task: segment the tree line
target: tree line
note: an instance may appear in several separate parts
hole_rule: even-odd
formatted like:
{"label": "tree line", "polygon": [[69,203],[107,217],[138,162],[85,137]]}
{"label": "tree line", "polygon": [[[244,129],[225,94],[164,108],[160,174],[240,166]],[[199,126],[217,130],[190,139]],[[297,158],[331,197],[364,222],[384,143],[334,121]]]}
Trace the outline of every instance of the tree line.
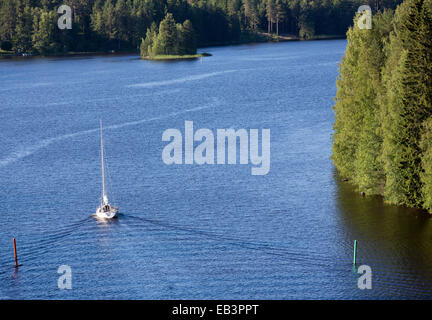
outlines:
{"label": "tree line", "polygon": [[196,54],[197,50],[195,31],[190,20],[185,20],[183,24],[177,23],[171,13],[167,13],[166,17],[163,19],[158,27],[154,21],[149,29],[147,29],[146,36],[142,40],[140,48],[140,53],[142,57],[153,57],[159,55],[191,55]]}
{"label": "tree line", "polygon": [[[246,0],[0,0],[0,45],[3,49],[17,52],[50,53],[137,49],[154,22],[157,27],[169,12],[176,22],[182,24],[189,19],[196,33],[197,46],[240,42],[257,32],[280,33],[300,36],[302,38],[310,38],[316,35],[343,35],[352,22],[352,17],[359,6],[369,2],[374,11],[395,7],[399,0]],[[73,21],[72,30],[58,30],[57,25],[58,14],[56,9],[63,4],[69,5],[73,12]]]}
{"label": "tree line", "polygon": [[341,176],[352,181],[363,193],[383,195],[386,202],[403,206],[423,208],[432,213],[432,0],[405,0],[394,12],[389,9],[373,16],[372,29],[361,29],[355,25],[349,29],[347,35],[348,43],[345,55],[340,65],[340,73],[337,83],[337,93],[334,107],[335,117],[332,158]]}

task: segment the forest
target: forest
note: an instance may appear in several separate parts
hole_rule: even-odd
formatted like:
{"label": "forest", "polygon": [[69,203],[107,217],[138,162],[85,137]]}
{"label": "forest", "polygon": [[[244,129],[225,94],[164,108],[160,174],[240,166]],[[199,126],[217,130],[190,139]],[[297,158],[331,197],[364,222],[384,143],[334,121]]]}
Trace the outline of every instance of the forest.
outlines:
{"label": "forest", "polygon": [[[317,35],[343,36],[352,22],[352,18],[360,5],[369,4],[375,13],[386,8],[395,8],[399,0],[260,0],[53,0],[0,0],[0,49],[14,53],[53,54],[57,53],[138,50],[143,39],[153,23],[158,26],[168,13],[172,14],[174,21],[182,25],[187,19],[193,26],[197,47],[254,41],[258,33],[275,34],[287,34],[297,36],[302,39],[310,39]],[[72,9],[72,29],[60,30],[57,26],[58,15],[57,10],[61,4],[69,5]]]}
{"label": "forest", "polygon": [[425,209],[432,213],[432,0],[406,0],[394,11],[386,10],[373,16],[372,29],[360,29],[355,23],[347,33],[348,46],[340,66],[340,73],[337,83],[336,102],[334,106],[335,118],[333,140],[333,160],[341,177],[352,182],[366,195],[371,194],[382,195],[387,203]]}
{"label": "forest", "polygon": [[154,21],[151,26],[147,31],[144,39],[143,37],[140,47],[140,53],[143,58],[154,58],[158,56],[179,56],[181,57],[195,55],[197,51],[196,39],[196,35],[191,22],[188,20],[184,21],[183,24],[176,23],[171,13],[167,13],[166,17],[161,22],[158,27]]}

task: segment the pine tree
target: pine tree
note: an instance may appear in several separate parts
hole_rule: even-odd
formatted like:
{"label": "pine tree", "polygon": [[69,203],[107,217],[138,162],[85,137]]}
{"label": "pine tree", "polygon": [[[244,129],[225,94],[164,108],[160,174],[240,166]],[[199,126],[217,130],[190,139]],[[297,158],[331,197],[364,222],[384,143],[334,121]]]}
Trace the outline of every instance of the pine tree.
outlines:
{"label": "pine tree", "polygon": [[360,35],[361,39],[357,70],[356,69],[357,81],[356,93],[359,103],[357,106],[362,116],[360,133],[358,137],[357,146],[354,163],[354,174],[353,181],[361,190],[367,194],[381,194],[383,190],[385,178],[383,170],[383,165],[381,156],[382,148],[382,135],[379,97],[381,93],[381,72],[386,60],[385,57],[384,47],[388,39],[391,30],[392,12],[388,11],[376,14],[373,18],[373,28],[370,30],[355,29]]}
{"label": "pine tree", "polygon": [[114,21],[115,27],[117,31],[117,35],[118,49],[120,49],[121,45],[121,40],[125,41],[129,41],[129,16],[130,10],[129,3],[124,0],[118,0],[115,7],[114,12]]}
{"label": "pine tree", "polygon": [[18,0],[16,6],[16,20],[13,38],[14,47],[15,51],[22,53],[31,51],[31,47],[32,45],[31,40],[33,20],[32,17],[32,9],[29,0]]}
{"label": "pine tree", "polygon": [[361,130],[361,123],[363,115],[358,107],[360,103],[357,92],[358,84],[357,71],[359,63],[359,57],[361,45],[360,33],[353,28],[350,28],[347,33],[347,40],[348,42],[345,54],[339,66],[339,76],[337,80],[337,92],[333,109],[335,113],[334,132],[332,137],[333,143],[332,145],[333,151],[332,159],[340,175],[344,178],[353,180],[355,172],[354,163],[358,146],[358,140]]}
{"label": "pine tree", "polygon": [[55,52],[57,46],[55,41],[53,41],[54,37],[55,28],[57,27],[56,20],[57,17],[54,11],[47,12],[40,9],[34,12],[32,41],[33,47],[41,54],[43,54]]}
{"label": "pine tree", "polygon": [[380,97],[381,113],[383,137],[382,152],[382,160],[386,179],[383,194],[386,201],[393,204],[403,204],[404,200],[402,184],[403,179],[400,164],[402,161],[402,149],[401,145],[402,141],[400,136],[402,121],[400,115],[403,107],[401,97],[402,88],[401,81],[403,73],[405,72],[404,67],[406,57],[406,53],[403,48],[403,39],[407,37],[402,28],[405,22],[408,10],[406,8],[408,2],[404,2],[396,11],[393,21],[393,30],[390,35],[390,39],[386,47],[387,54],[387,59],[383,70],[382,85],[384,93]]}
{"label": "pine tree", "polygon": [[266,14],[268,25],[268,33],[272,33],[273,22],[274,22],[276,14],[276,10],[274,0],[267,0],[266,5]]}
{"label": "pine tree", "polygon": [[197,50],[196,36],[195,33],[194,29],[190,20],[186,20],[181,27],[181,30],[179,38],[180,44],[180,54],[196,54]]}
{"label": "pine tree", "polygon": [[149,29],[148,27],[145,38],[143,38],[140,47],[140,53],[141,57],[146,57],[154,55],[152,51],[153,45],[158,33],[158,29],[156,24],[154,21]]}
{"label": "pine tree", "polygon": [[383,154],[387,179],[385,190],[386,200],[397,204],[402,204],[412,207],[421,207],[423,201],[421,176],[422,172],[422,155],[423,151],[420,145],[423,122],[432,115],[430,83],[432,61],[429,53],[431,49],[430,40],[426,41],[424,37],[430,36],[430,25],[427,21],[431,15],[425,11],[424,0],[409,0],[398,9],[395,26],[395,32],[392,38],[390,46],[392,52],[388,61],[387,73],[388,73],[386,86],[388,94],[386,111],[389,116],[391,123],[384,125],[385,142],[383,148]]}
{"label": "pine tree", "polygon": [[16,25],[15,3],[14,1],[6,0],[0,0],[0,39],[4,41],[10,41],[13,39],[14,35],[15,23]]}
{"label": "pine tree", "polygon": [[98,34],[103,35],[104,33],[104,29],[103,12],[101,6],[100,8],[100,3],[95,3],[93,7],[92,13],[91,16],[91,26],[92,30]]}
{"label": "pine tree", "polygon": [[421,174],[422,185],[423,207],[425,209],[430,213],[432,213],[432,118],[429,118],[424,122],[423,127],[423,132],[422,136],[421,145],[423,153],[422,158],[422,166],[423,170]]}
{"label": "pine tree", "polygon": [[422,159],[422,166],[421,179],[422,185],[423,207],[430,212],[432,212],[432,117],[430,114],[432,111],[432,1],[424,3],[421,14],[421,22],[419,35],[418,39],[419,39],[423,64],[423,70],[424,76],[422,86],[423,95],[422,100],[423,107],[429,115],[428,119],[423,124],[423,128],[421,143],[421,148],[423,152]]}
{"label": "pine tree", "polygon": [[118,39],[117,38],[118,34],[118,31],[115,16],[115,8],[111,0],[107,0],[104,4],[102,10],[102,26],[103,34],[110,40]]}
{"label": "pine tree", "polygon": [[284,10],[282,6],[282,1],[280,0],[276,0],[275,5],[275,10],[276,28],[276,34],[279,35],[279,23],[285,19],[285,15]]}
{"label": "pine tree", "polygon": [[254,0],[243,0],[243,8],[245,19],[245,25],[253,30],[255,30],[259,22],[258,11],[256,4]]}
{"label": "pine tree", "polygon": [[162,48],[163,54],[175,54],[177,47],[177,30],[176,23],[171,13],[167,13],[165,17],[161,22],[159,28],[157,52]]}

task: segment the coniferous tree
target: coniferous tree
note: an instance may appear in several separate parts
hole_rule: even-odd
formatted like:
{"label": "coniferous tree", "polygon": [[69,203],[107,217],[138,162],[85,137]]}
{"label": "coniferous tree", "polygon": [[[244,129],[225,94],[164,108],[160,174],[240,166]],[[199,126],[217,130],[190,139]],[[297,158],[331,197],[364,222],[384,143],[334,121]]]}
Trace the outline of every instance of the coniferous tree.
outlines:
{"label": "coniferous tree", "polygon": [[385,61],[384,45],[387,41],[391,30],[392,12],[388,11],[383,13],[379,13],[373,17],[373,26],[372,30],[355,28],[356,32],[360,33],[361,41],[356,73],[357,77],[357,83],[356,94],[358,97],[358,103],[357,107],[362,115],[354,163],[354,174],[353,181],[360,189],[367,194],[377,194],[382,193],[385,179],[381,157],[382,147],[382,133],[381,126],[379,97],[381,88],[381,71]]}
{"label": "coniferous tree", "polygon": [[196,37],[195,32],[191,23],[190,20],[186,20],[181,26],[179,34],[179,54],[195,54],[197,50]]}
{"label": "coniferous tree", "polygon": [[[157,38],[158,45],[157,54],[175,54],[177,47],[177,30],[176,23],[171,13],[167,13],[165,17],[161,22],[159,28],[159,32]],[[162,52],[159,51],[162,50]]]}
{"label": "coniferous tree", "polygon": [[254,0],[243,0],[243,6],[245,21],[245,25],[249,28],[253,30],[255,30],[259,22],[258,14],[258,10],[256,4]]}
{"label": "coniferous tree", "polygon": [[157,26],[155,22],[153,22],[150,28],[147,29],[146,36],[147,37],[143,38],[140,46],[140,53],[142,57],[152,56],[153,54],[152,50],[153,46],[153,44],[157,36],[158,30]]}
{"label": "coniferous tree", "polygon": [[[397,15],[399,15],[391,45],[394,51],[393,55],[399,55],[395,70],[390,73],[391,77],[387,84],[388,96],[387,110],[392,120],[386,127],[386,144],[383,151],[383,156],[386,161],[387,181],[385,194],[388,201],[413,207],[422,207],[422,201],[422,150],[420,143],[423,122],[432,115],[430,91],[427,87],[432,74],[430,70],[432,62],[428,53],[432,48],[422,39],[430,32],[425,25],[424,0],[408,0],[405,5],[399,8]],[[391,57],[389,61],[397,60],[398,57]],[[400,51],[395,47],[401,46]]]}
{"label": "coniferous tree", "polygon": [[385,12],[374,17],[372,30],[361,30],[355,26],[348,33],[348,46],[341,65],[335,107],[335,118],[333,141],[333,160],[341,176],[350,179],[364,192],[382,194],[387,202],[414,207],[423,207],[432,212],[432,44],[432,16],[430,0],[407,0],[398,8],[394,17]]}
{"label": "coniferous tree", "polygon": [[347,33],[347,38],[348,42],[345,54],[339,66],[339,76],[337,80],[337,91],[335,99],[336,102],[333,108],[335,113],[334,132],[332,137],[333,143],[332,145],[333,151],[332,159],[336,166],[341,176],[347,179],[353,179],[355,171],[354,165],[356,153],[358,146],[358,140],[361,130],[361,125],[362,115],[361,110],[357,107],[360,103],[358,93],[357,95],[358,83],[357,71],[359,64],[359,59],[361,44],[360,33],[354,28],[350,28]]}
{"label": "coniferous tree", "polygon": [[117,35],[118,49],[122,48],[121,47],[121,41],[129,41],[129,27],[130,29],[129,20],[130,9],[129,6],[129,2],[126,2],[126,0],[117,0],[117,2],[114,11],[115,24],[115,28],[117,31]]}
{"label": "coniferous tree", "polygon": [[275,5],[275,10],[276,34],[279,35],[279,23],[285,19],[285,15],[283,7],[282,2],[281,0],[276,0]]}
{"label": "coniferous tree", "polygon": [[105,37],[109,40],[113,40],[117,39],[118,33],[117,25],[115,17],[115,8],[111,0],[107,0],[104,4],[102,10],[102,31]]}
{"label": "coniferous tree", "polygon": [[274,0],[267,0],[266,5],[266,14],[268,25],[268,31],[266,32],[270,33],[274,30],[272,30],[273,26],[273,23],[275,19],[276,14],[276,10]]}
{"label": "coniferous tree", "polygon": [[15,10],[15,2],[8,0],[0,0],[0,40],[6,41],[10,41],[13,39],[16,20]]}
{"label": "coniferous tree", "polygon": [[16,19],[14,31],[14,34],[12,38],[16,52],[27,52],[31,51],[32,43],[31,44],[32,26],[33,22],[32,15],[32,9],[29,0],[18,0],[15,9]]}
{"label": "coniferous tree", "polygon": [[405,22],[407,12],[406,7],[407,3],[403,3],[396,11],[393,21],[393,30],[390,36],[389,42],[386,48],[387,54],[387,59],[383,69],[382,84],[384,92],[380,97],[382,128],[383,133],[382,158],[385,176],[386,178],[383,194],[386,201],[395,204],[404,204],[402,184],[403,179],[401,174],[400,165],[402,158],[401,135],[400,137],[402,119],[400,116],[402,108],[402,101],[401,96],[402,92],[401,81],[404,70],[406,55],[403,49],[403,38],[407,37],[403,31],[402,27]]}
{"label": "coniferous tree", "polygon": [[[289,33],[298,34],[303,38],[309,38],[316,33],[325,34],[343,34],[352,21],[352,15],[363,1],[357,0],[343,0],[334,2],[324,1],[286,0],[163,0],[156,1],[145,0],[68,0],[65,4],[71,6],[73,15],[73,30],[54,32],[52,47],[64,52],[70,50],[78,51],[109,50],[116,48],[128,50],[135,49],[145,35],[147,29],[154,21],[158,26],[168,12],[172,13],[175,20],[179,23],[190,20],[197,36],[197,45],[203,45],[236,42],[242,39],[257,39],[249,36],[250,30],[254,33],[270,28],[272,32],[279,33],[280,28]],[[0,0],[0,45],[18,51],[36,52],[32,41],[34,18],[33,9],[40,15],[39,9],[45,12],[53,12],[57,15],[56,11],[61,3],[57,0]],[[385,5],[393,6],[402,0],[387,0]],[[273,13],[268,15],[267,8],[274,8]],[[241,37],[246,30],[248,37]]]}
{"label": "coniferous tree", "polygon": [[33,23],[33,31],[32,40],[34,49],[37,50],[38,53],[43,54],[51,53],[56,51],[56,44],[53,40],[57,21],[57,17],[54,11],[45,11],[40,9],[37,14],[35,11]]}
{"label": "coniferous tree", "polygon": [[147,30],[146,37],[142,39],[140,50],[142,57],[153,57],[157,55],[180,55],[195,54],[197,49],[196,36],[194,29],[190,20],[186,20],[183,24],[177,23],[176,24],[171,13],[167,13],[166,18],[162,20],[158,29],[155,23]]}
{"label": "coniferous tree", "polygon": [[430,213],[432,213],[432,117],[431,117],[425,121],[423,125],[423,132],[421,141],[420,145],[422,149],[423,153],[422,158],[422,166],[423,170],[421,174],[422,186],[422,190],[423,208],[427,210]]}
{"label": "coniferous tree", "polygon": [[423,207],[430,212],[432,212],[432,116],[429,114],[432,113],[432,1],[425,1],[422,9],[421,18],[421,25],[418,39],[420,43],[421,59],[423,62],[423,71],[424,75],[421,89],[423,94],[421,100],[426,113],[428,114],[428,119],[424,121],[422,129],[421,148],[423,153],[421,161],[422,161],[422,170],[421,174]]}

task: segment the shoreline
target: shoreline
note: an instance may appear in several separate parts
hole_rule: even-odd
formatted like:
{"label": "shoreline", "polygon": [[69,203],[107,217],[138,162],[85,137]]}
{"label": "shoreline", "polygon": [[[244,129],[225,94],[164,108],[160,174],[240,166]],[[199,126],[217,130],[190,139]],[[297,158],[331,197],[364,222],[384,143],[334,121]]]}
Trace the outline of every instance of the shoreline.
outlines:
{"label": "shoreline", "polygon": [[[309,39],[302,39],[294,35],[286,35],[282,34],[278,36],[265,33],[261,33],[247,34],[247,33],[242,36],[247,37],[236,41],[213,43],[207,43],[202,45],[198,49],[213,47],[232,46],[249,44],[272,43],[295,41],[306,41],[329,40],[347,39],[345,35],[317,35]],[[62,57],[96,56],[121,55],[126,55],[137,54],[140,58],[139,50],[127,49],[125,50],[117,51],[113,50],[80,52],[72,52],[49,54],[39,55],[41,54],[16,54],[10,51],[0,50],[0,59],[21,58],[39,58]],[[207,54],[203,52],[195,55],[190,55],[191,57],[182,57],[180,56],[163,58],[159,59],[149,58],[146,57],[141,59],[153,61],[174,60],[182,60],[195,59]]]}
{"label": "shoreline", "polygon": [[157,55],[152,57],[148,56],[142,57],[140,58],[144,60],[155,61],[165,61],[184,60],[192,60],[197,59],[201,57],[211,56],[211,54],[202,52],[204,53],[191,54],[185,55]]}
{"label": "shoreline", "polygon": [[117,56],[122,55],[140,54],[136,51],[132,50],[118,51],[111,50],[109,51],[95,51],[77,52],[73,52],[46,54],[42,55],[38,54],[21,54],[7,53],[9,54],[0,53],[0,59],[3,58],[41,58],[64,57],[68,57],[91,56],[104,56],[113,55]]}

